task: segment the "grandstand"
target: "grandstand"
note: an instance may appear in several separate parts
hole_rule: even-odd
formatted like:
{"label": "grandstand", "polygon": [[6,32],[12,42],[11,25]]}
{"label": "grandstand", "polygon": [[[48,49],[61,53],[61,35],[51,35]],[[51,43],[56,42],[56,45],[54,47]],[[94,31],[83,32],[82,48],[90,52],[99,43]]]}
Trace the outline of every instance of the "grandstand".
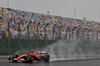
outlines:
{"label": "grandstand", "polygon": [[67,39],[81,39],[88,38],[90,40],[96,40],[100,39],[100,24],[99,22],[84,20],[77,19],[65,17],[51,15],[35,13],[34,12],[30,12],[18,10],[7,8],[2,8],[1,6],[0,11],[0,38],[6,38],[10,37],[11,39],[15,39],[20,37],[20,39],[28,39],[28,38],[32,39],[36,39],[38,38],[39,40],[43,40],[45,39],[50,40]]}

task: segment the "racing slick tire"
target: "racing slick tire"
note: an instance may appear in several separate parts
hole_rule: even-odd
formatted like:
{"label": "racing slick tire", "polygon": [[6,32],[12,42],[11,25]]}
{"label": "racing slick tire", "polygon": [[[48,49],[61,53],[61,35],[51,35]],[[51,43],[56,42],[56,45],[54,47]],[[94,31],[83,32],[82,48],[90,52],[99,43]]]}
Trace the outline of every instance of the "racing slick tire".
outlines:
{"label": "racing slick tire", "polygon": [[28,55],[27,60],[29,63],[33,63],[32,62],[34,59],[32,55]]}
{"label": "racing slick tire", "polygon": [[51,57],[47,54],[45,54],[44,57],[44,61],[49,62],[50,58]]}
{"label": "racing slick tire", "polygon": [[17,63],[17,60],[13,60],[13,62]]}
{"label": "racing slick tire", "polygon": [[19,57],[17,56],[19,55],[15,54],[13,55],[12,56],[12,60],[15,58]]}
{"label": "racing slick tire", "polygon": [[12,60],[11,55],[8,59],[8,60]]}
{"label": "racing slick tire", "polygon": [[13,59],[19,57],[17,56],[19,55],[15,54],[11,56],[13,57],[12,58],[13,62],[17,62],[17,61]]}

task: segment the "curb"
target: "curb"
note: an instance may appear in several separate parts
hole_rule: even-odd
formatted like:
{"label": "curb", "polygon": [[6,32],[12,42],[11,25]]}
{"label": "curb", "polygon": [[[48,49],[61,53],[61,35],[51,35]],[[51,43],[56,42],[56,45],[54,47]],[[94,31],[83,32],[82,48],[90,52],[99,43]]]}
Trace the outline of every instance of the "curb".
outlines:
{"label": "curb", "polygon": [[7,59],[12,55],[0,55],[0,59]]}

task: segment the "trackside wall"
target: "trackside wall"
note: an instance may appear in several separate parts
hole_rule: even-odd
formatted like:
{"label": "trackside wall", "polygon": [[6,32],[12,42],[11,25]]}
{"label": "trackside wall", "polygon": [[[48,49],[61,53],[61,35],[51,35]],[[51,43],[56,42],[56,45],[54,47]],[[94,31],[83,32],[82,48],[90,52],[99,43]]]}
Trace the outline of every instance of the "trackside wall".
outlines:
{"label": "trackside wall", "polygon": [[0,39],[0,55],[1,55],[5,54],[3,55],[11,54],[20,49],[40,49],[44,48],[49,45],[50,45],[54,42],[56,41],[52,40],[45,40],[47,41],[43,40],[38,40],[38,42],[37,44],[37,40],[29,40],[29,43],[27,39],[20,39],[20,45],[19,43],[19,39],[10,39],[10,44],[8,40],[9,39],[4,38],[6,39]]}

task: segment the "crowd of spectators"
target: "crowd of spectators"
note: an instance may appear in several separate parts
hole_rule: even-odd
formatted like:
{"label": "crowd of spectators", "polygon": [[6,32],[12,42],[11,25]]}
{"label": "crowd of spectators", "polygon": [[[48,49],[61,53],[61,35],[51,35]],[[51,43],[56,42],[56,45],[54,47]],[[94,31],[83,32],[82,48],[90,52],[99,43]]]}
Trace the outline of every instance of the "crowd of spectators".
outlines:
{"label": "crowd of spectators", "polygon": [[[42,14],[31,12],[24,11],[18,10],[7,8],[0,8],[0,32],[5,31],[5,34],[4,32],[2,33],[6,35],[4,36],[0,36],[0,38],[7,37],[9,37],[9,32],[10,34],[10,38],[18,38],[19,33],[20,34],[20,38],[25,39],[27,39],[28,37],[28,24],[29,26],[29,38],[31,39],[37,39],[37,35],[38,35],[38,39],[44,40],[45,38],[45,37],[50,40],[71,38],[73,34],[73,36],[74,40],[75,39],[77,38],[77,34],[75,33],[78,33],[79,30],[79,34],[81,38],[84,32],[84,35],[87,35],[88,33],[89,37],[97,38],[96,37],[96,36],[98,32],[98,37],[100,40],[100,24],[99,22],[84,20],[77,19],[64,17],[51,15],[46,14]],[[38,34],[37,31],[37,26],[38,28]],[[9,22],[9,26],[8,28],[8,24]],[[10,33],[9,31],[10,28]]]}

